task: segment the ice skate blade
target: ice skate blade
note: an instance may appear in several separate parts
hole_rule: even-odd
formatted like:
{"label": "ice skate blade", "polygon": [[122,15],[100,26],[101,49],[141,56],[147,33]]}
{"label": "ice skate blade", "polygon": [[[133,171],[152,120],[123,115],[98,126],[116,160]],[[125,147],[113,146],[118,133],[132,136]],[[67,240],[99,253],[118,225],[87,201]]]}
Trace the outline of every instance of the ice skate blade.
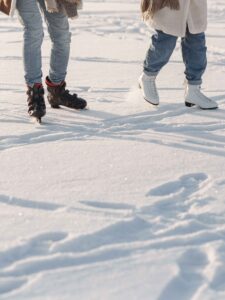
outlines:
{"label": "ice skate blade", "polygon": [[58,105],[51,105],[51,108],[55,109],[59,109],[62,108]]}
{"label": "ice skate blade", "polygon": [[[205,110],[213,110],[218,109],[218,106],[206,108],[199,106],[200,109]],[[185,101],[185,105],[188,107],[192,107],[196,105],[197,104],[195,104]]]}
{"label": "ice skate blade", "polygon": [[159,103],[155,103],[151,102],[145,98],[144,99],[145,101],[152,105],[157,106],[159,105]]}
{"label": "ice skate blade", "polygon": [[30,120],[35,124],[42,124],[42,117],[30,116]]}
{"label": "ice skate blade", "polygon": [[185,106],[190,107],[196,106],[195,105],[195,104],[185,101]]}
{"label": "ice skate blade", "polygon": [[33,123],[36,123],[41,124],[42,122],[42,117],[45,115],[39,116],[35,116],[35,113],[34,115],[30,114],[29,113],[30,118]]}
{"label": "ice skate blade", "polygon": [[213,110],[218,109],[218,105],[217,107],[205,108],[200,107],[200,109],[205,110]]}
{"label": "ice skate blade", "polygon": [[88,108],[87,104],[85,107],[78,107],[80,108],[76,107],[78,108],[74,107],[71,107],[63,105],[61,105],[65,108],[67,108],[71,110],[80,111],[87,110]]}
{"label": "ice skate blade", "polygon": [[40,124],[42,124],[42,119],[41,118],[33,117],[32,118],[33,123]]}

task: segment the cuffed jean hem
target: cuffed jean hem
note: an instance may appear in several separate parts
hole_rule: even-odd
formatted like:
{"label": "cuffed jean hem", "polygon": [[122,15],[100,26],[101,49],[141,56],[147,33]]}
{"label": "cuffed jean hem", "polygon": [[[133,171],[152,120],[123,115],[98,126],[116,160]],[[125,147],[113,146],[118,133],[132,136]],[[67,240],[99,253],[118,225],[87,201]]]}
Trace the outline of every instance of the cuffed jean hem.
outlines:
{"label": "cuffed jean hem", "polygon": [[193,85],[201,85],[202,84],[202,80],[187,80],[188,84]]}
{"label": "cuffed jean hem", "polygon": [[55,79],[50,76],[52,75],[49,75],[48,78],[50,79],[51,83],[56,84],[54,85],[58,85],[65,81],[65,77],[63,77],[60,81],[59,79],[55,80]]}
{"label": "cuffed jean hem", "polygon": [[148,76],[155,76],[156,77],[157,76],[159,72],[151,72],[144,70],[143,69],[144,74],[146,74]]}
{"label": "cuffed jean hem", "polygon": [[41,79],[39,82],[38,80],[34,82],[27,82],[26,80],[26,85],[30,87],[32,87],[36,84],[42,84],[42,83]]}

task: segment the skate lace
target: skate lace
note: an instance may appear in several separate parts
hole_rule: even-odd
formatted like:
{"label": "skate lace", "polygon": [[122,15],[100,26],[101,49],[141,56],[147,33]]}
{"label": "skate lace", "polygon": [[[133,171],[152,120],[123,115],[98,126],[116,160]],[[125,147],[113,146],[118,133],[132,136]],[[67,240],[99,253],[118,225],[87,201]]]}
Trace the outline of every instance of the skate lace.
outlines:
{"label": "skate lace", "polygon": [[78,101],[80,99],[78,98],[76,93],[72,94],[71,95],[70,91],[67,89],[63,91],[62,96],[65,102],[72,105],[73,103]]}
{"label": "skate lace", "polygon": [[77,94],[76,93],[72,94],[70,94],[70,92],[67,88],[64,92],[65,95],[68,96],[70,97],[68,98],[74,99],[72,98],[77,98]]}
{"label": "skate lace", "polygon": [[28,104],[31,105],[37,104],[38,105],[45,106],[44,97],[43,98],[44,92],[43,88],[41,88],[34,91],[35,90],[31,90],[33,89],[27,91],[27,95],[31,96],[30,97],[28,101]]}
{"label": "skate lace", "polygon": [[158,93],[157,88],[155,82],[155,78],[150,78],[149,81],[149,85],[151,90],[154,97],[157,98],[158,97]]}

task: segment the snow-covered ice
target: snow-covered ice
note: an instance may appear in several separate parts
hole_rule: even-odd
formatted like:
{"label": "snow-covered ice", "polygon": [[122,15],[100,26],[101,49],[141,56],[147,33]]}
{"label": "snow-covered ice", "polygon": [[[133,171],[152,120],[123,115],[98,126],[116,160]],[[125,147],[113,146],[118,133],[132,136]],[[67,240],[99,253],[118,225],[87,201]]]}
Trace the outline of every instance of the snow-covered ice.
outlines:
{"label": "snow-covered ice", "polygon": [[[88,0],[78,20],[71,21],[72,47],[67,80],[68,87],[88,99],[89,109],[84,111],[73,111],[68,109],[52,110],[49,105],[42,125],[32,124],[27,115],[26,100],[22,60],[22,29],[16,17],[12,19],[0,14],[0,218],[0,300],[6,300],[161,300],[225,300],[225,28],[225,0],[209,0],[209,25],[207,33],[208,57],[208,67],[202,88],[206,94],[218,102],[220,109],[213,111],[203,111],[195,107],[189,108],[184,107],[183,92],[184,71],[179,42],[169,64],[161,71],[158,81],[161,102],[158,109],[143,101],[138,87],[137,80],[142,70],[142,64],[150,39],[150,31],[141,21],[138,0]],[[43,47],[43,70],[45,76],[48,70],[50,42],[46,32]]]}

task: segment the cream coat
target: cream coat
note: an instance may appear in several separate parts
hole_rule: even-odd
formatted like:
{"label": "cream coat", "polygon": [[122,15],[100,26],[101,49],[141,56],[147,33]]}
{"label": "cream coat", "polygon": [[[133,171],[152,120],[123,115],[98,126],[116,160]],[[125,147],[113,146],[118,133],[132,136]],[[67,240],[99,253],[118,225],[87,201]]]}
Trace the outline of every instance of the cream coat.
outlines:
{"label": "cream coat", "polygon": [[176,36],[181,37],[185,36],[186,29],[188,24],[189,31],[193,34],[201,33],[205,31],[207,26],[207,0],[180,0],[180,10],[178,11],[172,10],[168,8],[164,8],[157,12],[149,22],[151,26],[155,29],[160,30],[168,34]]}
{"label": "cream coat", "polygon": [[11,6],[10,15],[13,16],[16,8],[16,1],[18,0],[12,0],[11,2]]}

